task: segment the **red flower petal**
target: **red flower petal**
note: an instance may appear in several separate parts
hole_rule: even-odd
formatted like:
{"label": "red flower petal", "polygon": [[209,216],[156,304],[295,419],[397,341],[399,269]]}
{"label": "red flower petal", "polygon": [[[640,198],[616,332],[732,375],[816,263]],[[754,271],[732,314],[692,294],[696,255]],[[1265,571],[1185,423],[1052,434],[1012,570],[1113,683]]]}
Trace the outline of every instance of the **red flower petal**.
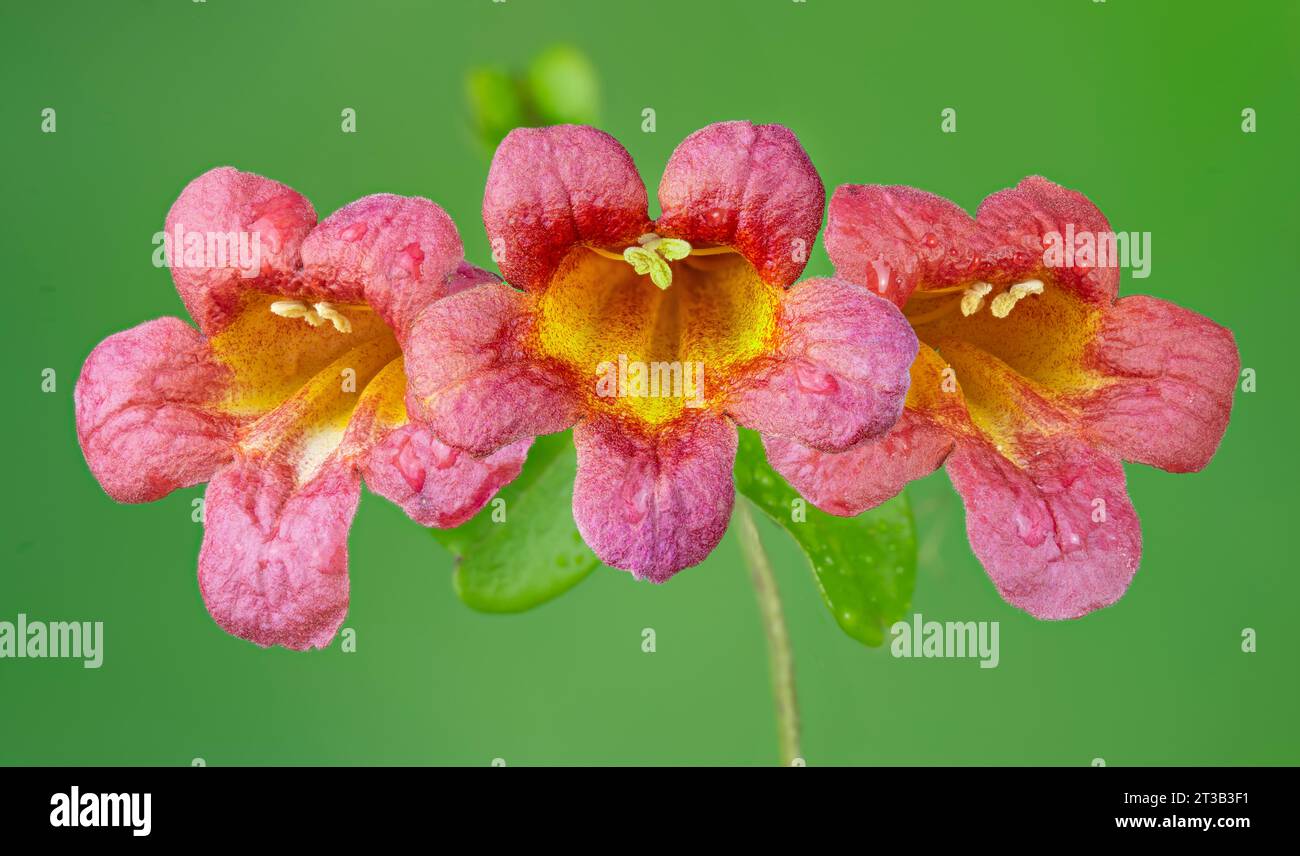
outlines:
{"label": "red flower petal", "polygon": [[734,501],[733,469],[737,445],[736,426],[724,417],[701,417],[676,423],[672,428],[649,436],[629,431],[614,419],[597,419],[581,423],[573,429],[578,463],[573,502],[575,520],[585,541],[607,565],[631,571],[636,577],[662,583],[679,571],[704,560],[726,532]]}
{"label": "red flower petal", "polygon": [[929,474],[941,466],[955,444],[952,435],[928,417],[906,409],[896,425],[883,437],[865,442],[845,452],[826,453],[787,439],[769,436],[763,438],[768,461],[798,492],[819,509],[840,516],[854,516],[876,506],[898,494],[908,482]]}
{"label": "red flower petal", "polygon": [[566,125],[543,128],[521,128],[511,131],[498,147],[489,172],[483,206],[483,217],[495,258],[510,284],[532,290],[542,288],[568,252],[576,245],[587,244],[620,252],[649,230],[646,190],[629,153],[611,136],[591,127]]}
{"label": "red flower petal", "polygon": [[[1110,232],[1110,225],[1099,209],[1083,194],[1060,186],[1041,176],[1032,176],[1022,180],[1016,187],[992,194],[981,203],[976,219],[980,231],[991,244],[984,251],[981,274],[983,278],[996,280],[1004,275],[1016,278],[1028,275],[1042,267],[1047,235],[1054,232],[1059,236],[1089,232],[1095,235]],[[1050,268],[1052,281],[1071,289],[1087,303],[1108,304],[1118,295],[1119,267],[1112,265],[1103,267],[1082,263],[1076,258],[1071,265]]]}
{"label": "red flower petal", "polygon": [[448,277],[446,283],[446,292],[448,296],[478,285],[500,283],[502,278],[496,274],[463,261],[462,261]]}
{"label": "red flower petal", "polygon": [[441,443],[420,425],[408,424],[387,434],[384,440],[367,451],[360,462],[367,488],[397,504],[418,524],[442,528],[454,527],[472,518],[500,488],[512,481],[519,474],[532,441],[522,440],[504,447],[486,458],[477,458]]}
{"label": "red flower petal", "polygon": [[242,307],[244,293],[255,288],[278,293],[298,272],[302,242],[316,223],[316,214],[308,199],[283,184],[229,167],[212,169],[187,184],[165,219],[168,241],[173,244],[176,234],[200,236],[206,244],[208,236],[247,234],[250,248],[253,233],[257,233],[257,271],[244,271],[227,259],[227,265],[205,266],[220,259],[204,256],[196,267],[185,259],[190,239],[182,236],[182,246],[170,246],[173,280],[190,315],[206,335],[216,334]]}
{"label": "red flower petal", "polygon": [[901,313],[894,305],[845,280],[817,279],[803,282],[786,293],[778,323],[778,351],[749,369],[728,403],[728,410],[741,425],[828,451],[841,451],[890,429],[900,416],[909,384],[909,369],[917,353],[917,338]]}
{"label": "red flower petal", "polygon": [[295,650],[326,647],[344,620],[348,606],[347,537],[359,498],[360,477],[352,466],[336,458],[326,462],[308,483],[297,485],[292,465],[269,459],[239,458],[214,476],[207,489],[205,534],[199,558],[199,585],[206,607],[218,625],[230,633],[264,647],[278,645]]}
{"label": "red flower petal", "polygon": [[955,369],[971,418],[963,429],[948,411],[942,418],[954,428],[957,444],[947,460],[948,475],[966,503],[968,536],[974,550],[1005,599],[1041,618],[1074,618],[1111,603],[1122,595],[1138,566],[1141,539],[1139,523],[1126,492],[1124,473],[1118,456],[1095,445],[1066,401],[1022,376],[991,354],[967,342],[943,342],[942,354]]}
{"label": "red flower petal", "polygon": [[695,242],[706,242],[736,247],[753,265],[766,282],[785,287],[796,281],[802,272],[822,222],[825,194],[821,178],[792,131],[780,125],[756,125],[740,121],[713,124],[690,135],[673,151],[657,192],[663,214],[655,226],[661,233]]}
{"label": "red flower petal", "polygon": [[1176,472],[1192,472],[1202,469],[1215,453],[1228,423],[1241,364],[1232,332],[1201,315],[1147,295],[1122,298],[1103,315],[1101,329],[1085,354],[1085,365],[1106,375],[1108,383],[1079,402],[1095,438],[1125,459]]}
{"label": "red flower petal", "polygon": [[399,505],[416,523],[443,528],[459,525],[475,515],[498,489],[518,475],[532,440],[522,440],[481,459],[439,442],[425,427],[410,422],[405,405],[406,386],[402,360],[394,360],[365,385],[342,440],[339,454],[359,467],[371,491]]}
{"label": "red flower petal", "polygon": [[455,276],[465,254],[453,220],[436,204],[424,198],[381,194],[365,197],[343,207],[317,225],[302,243],[303,284],[311,296],[339,302],[365,303],[377,311],[402,342],[414,316],[434,300],[448,293],[448,279]]}
{"label": "red flower petal", "polygon": [[1091,304],[1109,304],[1118,293],[1118,267],[1083,263],[1086,257],[1074,256],[1070,265],[1046,265],[1047,236],[1054,231],[1063,241],[1069,234],[1110,232],[1110,226],[1099,210],[1084,196],[1036,175],[984,199],[974,220],[949,200],[908,187],[869,185],[839,186],[832,199],[825,243],[839,275],[861,283],[902,306],[916,287],[942,287],[978,280],[1006,283],[1044,276]]}
{"label": "red flower petal", "polygon": [[947,199],[908,186],[842,185],[834,191],[824,243],[838,275],[867,286],[870,290],[902,307],[919,283],[957,283],[973,274],[979,243],[974,221],[964,210]]}
{"label": "red flower petal", "polygon": [[971,546],[1005,600],[1041,619],[1072,619],[1115,602],[1123,595],[1138,567],[1141,550],[1140,523],[1127,495],[1123,469],[1118,459],[1069,434],[1059,434],[1025,449],[1027,464],[1018,467],[980,438],[961,438],[947,462],[948,475],[965,502],[967,531]]}
{"label": "red flower petal", "polygon": [[98,345],[88,357],[77,382],[74,394],[78,437],[88,465],[106,492],[119,502],[146,502],[161,498],[176,488],[201,483],[228,459],[240,421],[220,411],[219,405],[231,381],[231,371],[214,360],[200,332],[176,318],[162,318],[110,336]]}
{"label": "red flower petal", "polygon": [[434,303],[415,321],[405,351],[408,391],[407,404],[412,414],[445,443],[485,456],[515,441],[568,428],[579,418],[579,398],[575,384],[553,365],[534,358],[527,346],[531,318],[523,295],[502,284],[478,286]]}

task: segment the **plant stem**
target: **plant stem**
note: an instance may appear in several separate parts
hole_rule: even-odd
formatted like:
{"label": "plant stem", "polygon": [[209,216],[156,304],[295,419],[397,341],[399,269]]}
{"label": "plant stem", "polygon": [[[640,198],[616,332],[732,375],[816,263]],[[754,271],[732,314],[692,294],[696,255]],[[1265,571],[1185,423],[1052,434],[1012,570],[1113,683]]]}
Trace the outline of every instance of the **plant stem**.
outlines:
{"label": "plant stem", "polygon": [[738,496],[735,512],[741,546],[758,602],[767,641],[776,714],[780,758],[783,766],[792,766],[801,756],[799,741],[799,717],[795,685],[793,656],[778,589],[769,558],[764,549],[748,500]]}

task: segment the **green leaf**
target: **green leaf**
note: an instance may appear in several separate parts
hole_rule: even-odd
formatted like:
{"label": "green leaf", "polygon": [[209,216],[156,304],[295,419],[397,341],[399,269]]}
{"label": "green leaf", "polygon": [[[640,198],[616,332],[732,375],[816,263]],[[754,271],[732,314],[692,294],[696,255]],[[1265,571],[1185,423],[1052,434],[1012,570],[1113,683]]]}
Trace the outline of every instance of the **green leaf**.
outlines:
{"label": "green leaf", "polygon": [[555,45],[545,50],[535,58],[529,67],[526,79],[529,93],[538,116],[544,124],[597,124],[599,117],[600,96],[597,72],[585,54],[573,47],[565,45]]}
{"label": "green leaf", "polygon": [[466,93],[476,133],[482,143],[490,149],[494,149],[511,129],[528,124],[525,104],[516,82],[508,72],[500,68],[486,67],[473,69],[466,75]]}
{"label": "green leaf", "polygon": [[[760,436],[742,429],[735,470],[737,489],[791,535],[809,560],[822,597],[843,631],[868,646],[882,645],[889,627],[908,612],[915,582],[916,542],[912,512],[904,494],[853,518],[837,517],[818,510],[806,501],[767,463]],[[800,523],[794,518],[795,500],[803,502],[806,518]]]}
{"label": "green leaf", "polygon": [[453,583],[458,596],[470,607],[485,612],[518,612],[530,609],[565,592],[590,574],[600,562],[584,543],[572,518],[572,493],[577,461],[570,432],[537,438],[519,477],[504,488],[475,518],[451,530],[431,530],[434,537],[458,558]]}

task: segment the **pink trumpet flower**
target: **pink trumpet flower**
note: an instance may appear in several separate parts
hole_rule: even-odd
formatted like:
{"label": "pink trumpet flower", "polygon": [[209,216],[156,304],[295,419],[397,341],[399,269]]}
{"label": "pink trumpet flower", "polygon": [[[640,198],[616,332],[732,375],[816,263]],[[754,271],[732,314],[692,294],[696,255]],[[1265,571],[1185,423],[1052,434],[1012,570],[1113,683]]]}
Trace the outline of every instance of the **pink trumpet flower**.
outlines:
{"label": "pink trumpet flower", "polygon": [[986,198],[973,219],[950,201],[909,187],[842,186],[831,201],[826,243],[838,276],[860,282],[902,307],[921,340],[904,415],[889,434],[837,455],[785,437],[767,441],[768,460],[812,502],[832,514],[854,515],[897,493],[905,483],[944,465],[966,508],[966,528],[972,548],[1006,601],[1042,619],[1074,618],[1111,604],[1125,592],[1138,567],[1142,544],[1138,517],[1128,497],[1121,460],[1133,461],[1175,472],[1195,472],[1208,464],[1225,432],[1241,365],[1232,332],[1193,312],[1148,295],[1117,298],[1119,279],[1110,224],[1088,198],[1036,176]]}
{"label": "pink trumpet flower", "polygon": [[438,302],[416,320],[409,340],[412,412],[446,443],[482,456],[534,436],[573,427],[578,460],[572,511],[582,536],[604,562],[658,583],[703,560],[723,537],[733,506],[737,424],[831,454],[886,433],[900,415],[918,342],[897,306],[844,279],[797,281],[821,225],[825,196],[820,177],[794,135],[782,126],[731,122],[711,125],[689,136],[672,155],[658,189],[662,217],[649,221],[646,190],[630,155],[614,138],[590,127],[572,126],[514,130],[500,145],[490,168],[483,208],[485,225],[508,284],[482,284]]}
{"label": "pink trumpet flower", "polygon": [[173,281],[198,330],[175,317],[157,319],[108,337],[90,353],[74,394],[78,436],[89,467],[108,495],[121,502],[149,502],[180,488],[207,481],[204,538],[198,562],[199,585],[206,607],[222,629],[258,644],[300,650],[328,645],[342,623],[348,606],[347,539],[363,477],[372,491],[395,502],[420,524],[445,527],[465,521],[520,470],[530,441],[510,442],[481,460],[440,443],[405,407],[408,369],[403,360],[413,327],[436,300],[494,277],[464,263],[461,241],[449,216],[427,199],[375,194],[347,205],[319,224],[309,200],[281,183],[221,167],[201,175],[186,187],[166,218]]}

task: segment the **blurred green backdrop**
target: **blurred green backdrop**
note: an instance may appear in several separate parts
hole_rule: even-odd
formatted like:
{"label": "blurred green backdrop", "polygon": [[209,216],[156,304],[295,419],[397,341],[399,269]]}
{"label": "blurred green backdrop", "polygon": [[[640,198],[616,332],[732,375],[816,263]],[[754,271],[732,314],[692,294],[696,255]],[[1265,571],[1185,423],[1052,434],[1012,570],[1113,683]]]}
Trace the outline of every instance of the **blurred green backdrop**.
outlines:
{"label": "blurred green backdrop", "polygon": [[[1144,524],[1145,560],[1120,604],[1073,623],[1039,623],[1002,602],[965,545],[961,505],[942,472],[911,487],[923,547],[913,607],[928,618],[1001,621],[1001,666],[982,671],[974,660],[903,660],[859,645],[838,631],[792,544],[765,521],[795,645],[809,764],[1211,764],[1300,763],[1294,530],[1296,473],[1295,288],[1300,15],[1294,2],[1238,3],[1209,12],[1172,2],[834,2],[658,0],[655,4],[545,0],[331,3],[146,1],[6,4],[2,15],[5,327],[7,489],[4,493],[0,617],[105,622],[105,666],[89,672],[78,661],[0,660],[0,763],[158,764],[487,763],[772,763],[776,753],[762,629],[733,534],[706,563],[657,588],[603,567],[567,596],[523,616],[476,615],[453,596],[448,555],[394,506],[366,495],[351,535],[353,653],[265,651],[223,634],[204,612],[194,576],[201,529],[189,519],[196,487],[147,506],[115,506],[92,480],[76,445],[70,396],[82,360],[102,337],[151,317],[184,313],[166,271],[151,266],[152,236],[183,185],[207,168],[227,163],[281,180],[307,194],[322,217],[357,196],[382,191],[430,196],[458,220],[471,260],[489,258],[479,213],[487,160],[468,128],[463,76],[474,65],[521,66],[549,44],[568,42],[591,56],[604,88],[604,127],[629,146],[653,191],[666,158],[684,135],[712,121],[739,118],[788,124],[801,138],[830,189],[843,182],[913,183],[974,209],[983,196],[1036,172],[1089,194],[1118,229],[1153,232],[1153,276],[1122,286],[1176,300],[1233,328],[1259,392],[1239,395],[1224,446],[1205,473],[1183,477],[1130,466],[1130,489]],[[956,108],[958,133],[940,133],[940,112]],[[44,107],[57,109],[57,134],[40,133]],[[342,108],[357,110],[357,133],[340,133]],[[1258,653],[1241,652],[1242,628],[1258,631]],[[44,367],[58,370],[57,393],[40,392]],[[657,653],[641,653],[643,627],[657,630]],[[1258,133],[1242,133],[1242,109],[1258,111]],[[642,133],[642,108],[657,110],[657,132]],[[830,272],[819,245],[809,273]]]}

